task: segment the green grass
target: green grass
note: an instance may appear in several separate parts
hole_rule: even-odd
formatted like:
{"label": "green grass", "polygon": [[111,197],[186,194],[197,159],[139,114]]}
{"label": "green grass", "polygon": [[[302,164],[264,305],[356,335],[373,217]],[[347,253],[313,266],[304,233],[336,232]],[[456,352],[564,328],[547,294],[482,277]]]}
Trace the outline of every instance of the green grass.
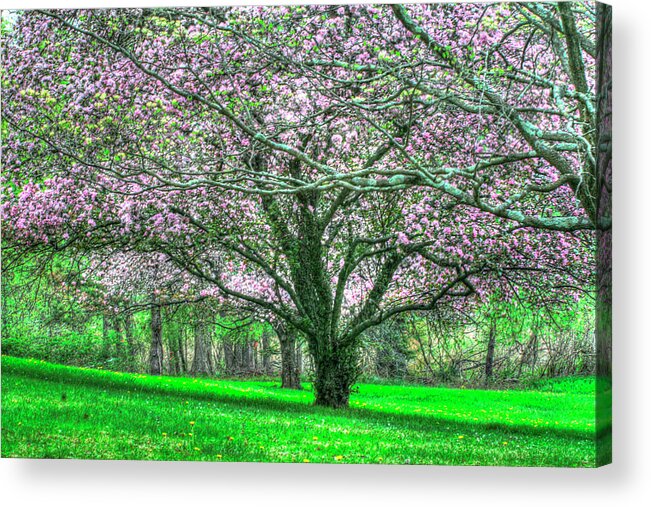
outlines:
{"label": "green grass", "polygon": [[2,361],[2,453],[3,457],[276,462],[423,464],[594,467],[597,458],[596,433],[608,435],[607,423],[595,429],[595,394],[582,381],[576,393],[570,381],[560,388],[541,391],[491,391],[361,384],[351,399],[351,409],[337,410],[312,407],[313,394],[306,383],[304,391],[281,390],[276,382],[155,377],[60,366],[40,361],[3,356]]}

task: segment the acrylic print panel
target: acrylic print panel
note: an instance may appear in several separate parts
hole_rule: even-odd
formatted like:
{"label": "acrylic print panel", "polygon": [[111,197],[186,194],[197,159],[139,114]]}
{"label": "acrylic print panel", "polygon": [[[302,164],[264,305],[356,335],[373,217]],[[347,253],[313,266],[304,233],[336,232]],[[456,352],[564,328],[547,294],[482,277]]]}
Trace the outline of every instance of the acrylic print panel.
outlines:
{"label": "acrylic print panel", "polygon": [[544,3],[215,7],[3,12],[2,24],[2,193],[2,453],[3,457],[268,462],[594,467],[610,462],[611,278],[611,9],[592,2]]}

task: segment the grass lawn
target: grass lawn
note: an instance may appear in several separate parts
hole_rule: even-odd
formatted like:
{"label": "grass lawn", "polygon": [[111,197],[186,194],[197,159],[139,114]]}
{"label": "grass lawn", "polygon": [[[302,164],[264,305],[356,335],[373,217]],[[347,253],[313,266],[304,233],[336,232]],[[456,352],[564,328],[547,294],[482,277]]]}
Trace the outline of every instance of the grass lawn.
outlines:
{"label": "grass lawn", "polygon": [[589,378],[543,383],[538,391],[492,391],[361,384],[351,399],[351,409],[337,410],[312,407],[313,394],[306,383],[304,391],[280,390],[278,382],[198,379],[136,375],[62,366],[40,361],[3,356],[2,361],[2,457],[48,458],[351,463],[592,467],[597,463],[597,433],[609,439],[607,426],[595,428],[594,380]]}

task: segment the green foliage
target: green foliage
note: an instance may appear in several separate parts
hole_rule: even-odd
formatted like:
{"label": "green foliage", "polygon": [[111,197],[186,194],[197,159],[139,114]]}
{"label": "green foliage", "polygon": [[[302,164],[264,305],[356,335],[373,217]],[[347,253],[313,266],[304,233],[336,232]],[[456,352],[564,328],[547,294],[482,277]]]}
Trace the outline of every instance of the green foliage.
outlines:
{"label": "green foliage", "polygon": [[273,334],[274,332],[271,326],[266,322],[244,320],[235,316],[224,315],[216,318],[216,332],[215,337],[218,339],[226,338],[237,341],[259,341],[264,333]]}
{"label": "green foliage", "polygon": [[92,334],[81,334],[73,331],[64,334],[53,336],[46,333],[29,335],[26,339],[25,335],[17,334],[3,338],[2,345],[2,353],[22,357],[28,357],[42,359],[48,359],[55,358],[62,363],[73,365],[97,365],[101,362],[100,357],[100,352],[102,345],[101,338]]}
{"label": "green foliage", "polygon": [[493,374],[489,383],[500,385],[529,384],[543,378],[573,375],[586,375],[594,372],[594,299],[590,293],[578,301],[554,299],[551,303],[539,295],[522,292],[517,299],[505,299],[498,292],[469,315],[429,312],[409,316],[412,337],[417,351],[415,364],[410,365],[412,376],[423,381],[461,385],[485,383],[485,368],[489,337],[493,332],[495,339]]}
{"label": "green foliage", "polygon": [[88,313],[60,288],[74,268],[74,263],[68,258],[55,258],[49,262],[40,264],[37,260],[26,261],[14,270],[2,272],[2,349],[5,354],[51,360],[67,364],[88,366],[97,364],[102,361],[98,353],[101,349],[101,320],[92,314]]}
{"label": "green foliage", "polygon": [[377,378],[394,380],[405,379],[408,375],[408,363],[415,356],[410,347],[410,335],[405,326],[404,319],[388,321],[367,331],[364,338],[365,350],[374,352],[374,364],[366,369],[372,371]]}
{"label": "green foliage", "polygon": [[566,393],[578,393],[595,395],[597,384],[597,380],[595,376],[585,376],[583,377],[568,377],[552,379],[541,379],[533,383],[532,389],[545,392]]}
{"label": "green foliage", "polygon": [[276,383],[189,379],[126,374],[68,367],[6,356],[2,358],[2,454],[9,457],[292,462],[481,465],[594,467],[595,461],[594,394],[584,384],[574,393],[571,382],[564,383],[563,392],[481,391],[362,384],[352,398],[350,410],[336,410],[313,407],[311,392],[280,390]]}

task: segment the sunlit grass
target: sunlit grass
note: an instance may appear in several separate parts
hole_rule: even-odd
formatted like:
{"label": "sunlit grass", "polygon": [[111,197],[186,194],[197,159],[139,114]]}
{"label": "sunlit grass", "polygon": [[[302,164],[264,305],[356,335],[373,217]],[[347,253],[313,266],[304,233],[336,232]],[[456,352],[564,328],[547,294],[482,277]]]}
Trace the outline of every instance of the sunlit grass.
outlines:
{"label": "sunlit grass", "polygon": [[11,457],[233,461],[324,463],[464,464],[538,466],[595,466],[595,395],[583,386],[578,393],[569,388],[553,391],[490,391],[362,384],[351,398],[351,409],[336,411],[312,406],[313,394],[306,383],[304,391],[281,390],[276,382],[220,380],[145,376],[68,367],[32,360],[2,357],[2,456]]}

